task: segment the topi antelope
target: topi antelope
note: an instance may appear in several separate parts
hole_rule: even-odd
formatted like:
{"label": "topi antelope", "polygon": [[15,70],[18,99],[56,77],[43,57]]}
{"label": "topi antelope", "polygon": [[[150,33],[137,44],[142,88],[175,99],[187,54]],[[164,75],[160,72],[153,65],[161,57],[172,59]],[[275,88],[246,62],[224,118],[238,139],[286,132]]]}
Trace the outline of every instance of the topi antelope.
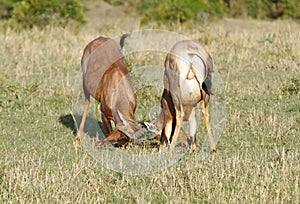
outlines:
{"label": "topi antelope", "polygon": [[189,121],[189,134],[188,145],[194,150],[196,147],[196,133],[197,129],[196,112],[196,105],[203,99],[202,110],[204,121],[209,137],[212,151],[216,151],[216,148],[211,131],[209,120],[209,116],[208,107],[211,94],[211,81],[213,69],[213,62],[211,57],[208,53],[202,46],[195,42],[190,40],[183,40],[175,44],[167,55],[165,61],[164,84],[164,89],[161,100],[162,108],[162,112],[164,115],[164,120],[162,127],[162,131],[160,139],[162,143],[169,143],[172,149],[174,148],[181,131],[182,121]]}
{"label": "topi antelope", "polygon": [[[80,141],[84,133],[84,127],[91,96],[100,102],[100,109],[102,121],[105,129],[109,135],[104,139],[96,144],[100,144],[107,141],[111,142],[116,146],[126,144],[131,139],[137,139],[131,136],[136,136],[137,131],[141,133],[140,128],[134,120],[134,114],[136,107],[136,101],[132,86],[131,85],[129,80],[128,71],[124,57],[119,48],[118,44],[112,39],[104,37],[100,37],[90,42],[85,48],[81,61],[83,76],[83,88],[85,97],[84,102],[84,111],[82,120],[75,140]],[[112,129],[111,121],[113,121],[116,128]]]}

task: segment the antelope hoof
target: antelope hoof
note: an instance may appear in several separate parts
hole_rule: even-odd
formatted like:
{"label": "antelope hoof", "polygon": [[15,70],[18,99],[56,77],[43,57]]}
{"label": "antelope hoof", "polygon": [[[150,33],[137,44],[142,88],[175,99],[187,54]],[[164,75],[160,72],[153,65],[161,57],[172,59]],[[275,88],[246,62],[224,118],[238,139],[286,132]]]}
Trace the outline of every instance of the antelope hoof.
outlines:
{"label": "antelope hoof", "polygon": [[81,136],[79,135],[78,134],[75,138],[75,142],[79,144],[81,143]]}
{"label": "antelope hoof", "polygon": [[196,148],[196,143],[193,143],[191,146],[191,150],[194,151],[195,151],[197,147]]}
{"label": "antelope hoof", "polygon": [[93,143],[93,144],[95,148],[100,147],[105,147],[114,146],[113,143],[113,141],[104,139],[98,140],[100,139],[96,139]]}
{"label": "antelope hoof", "polygon": [[80,130],[77,132],[77,136],[75,138],[75,142],[80,144],[82,140],[82,135],[83,137],[84,133],[82,130]]}
{"label": "antelope hoof", "polygon": [[98,140],[94,141],[94,147],[98,147],[104,144],[104,141],[102,140],[96,139]]}

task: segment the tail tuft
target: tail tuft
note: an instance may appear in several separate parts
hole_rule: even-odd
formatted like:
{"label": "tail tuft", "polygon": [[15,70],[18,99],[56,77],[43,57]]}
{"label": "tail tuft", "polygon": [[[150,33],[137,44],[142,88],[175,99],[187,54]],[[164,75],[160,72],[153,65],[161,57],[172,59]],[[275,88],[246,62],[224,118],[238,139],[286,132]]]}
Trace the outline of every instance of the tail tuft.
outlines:
{"label": "tail tuft", "polygon": [[125,34],[123,34],[120,39],[120,45],[121,49],[123,49],[125,41],[125,37],[126,38],[130,35],[127,33]]}

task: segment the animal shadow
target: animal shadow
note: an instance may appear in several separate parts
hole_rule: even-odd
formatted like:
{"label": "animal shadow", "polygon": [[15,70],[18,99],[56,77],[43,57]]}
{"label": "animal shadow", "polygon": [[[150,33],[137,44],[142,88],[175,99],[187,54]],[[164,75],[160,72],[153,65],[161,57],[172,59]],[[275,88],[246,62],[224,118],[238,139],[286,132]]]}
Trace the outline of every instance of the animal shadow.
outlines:
{"label": "animal shadow", "polygon": [[[94,118],[87,116],[85,125],[84,132],[90,136],[91,137],[98,137],[99,139],[103,139],[107,133],[104,131],[104,127],[102,122],[100,122]],[[76,114],[75,115],[67,114],[68,115],[63,115],[59,117],[59,122],[71,130],[72,130],[73,135],[76,136],[77,134],[78,129],[82,119],[82,115]]]}
{"label": "animal shadow", "polygon": [[[87,116],[84,131],[90,138],[96,138],[100,140],[104,139],[108,134],[105,130],[104,127],[103,123],[99,121],[94,118]],[[75,115],[67,114],[68,115],[63,115],[59,117],[59,122],[71,130],[72,130],[73,135],[76,136],[82,119],[82,115],[76,114]],[[143,146],[147,146],[151,148],[158,148],[159,144],[159,142],[153,138],[145,141],[140,144],[136,143],[132,143],[132,145]],[[116,147],[123,146],[116,144],[118,145],[112,144]]]}

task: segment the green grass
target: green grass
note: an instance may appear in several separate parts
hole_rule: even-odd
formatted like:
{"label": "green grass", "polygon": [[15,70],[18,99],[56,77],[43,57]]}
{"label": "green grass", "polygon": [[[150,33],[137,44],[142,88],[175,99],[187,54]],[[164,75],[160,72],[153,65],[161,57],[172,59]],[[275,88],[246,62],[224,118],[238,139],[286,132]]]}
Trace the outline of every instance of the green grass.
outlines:
{"label": "green grass", "polygon": [[[224,20],[203,28],[186,29],[182,27],[177,31],[202,43],[210,52],[223,79],[226,96],[227,112],[227,120],[225,129],[217,145],[218,152],[204,161],[200,161],[200,151],[205,129],[201,126],[198,133],[198,151],[189,153],[174,166],[153,174],[136,176],[131,176],[105,169],[86,153],[85,149],[74,144],[74,127],[71,116],[74,87],[80,68],[80,58],[85,45],[100,34],[91,28],[76,34],[65,29],[49,28],[44,31],[35,30],[18,33],[9,30],[0,34],[1,49],[0,62],[0,156],[0,199],[2,203],[31,202],[65,202],[139,203],[299,203],[300,155],[300,104],[299,85],[300,75],[299,71],[300,59],[300,25],[287,21],[265,22],[245,20]],[[150,102],[146,99],[157,100],[160,96],[150,96],[146,89],[138,93],[140,107],[146,109]],[[117,29],[111,29],[104,35],[115,36],[122,33]],[[129,57],[129,64],[133,66],[135,62]],[[155,93],[160,94],[155,90],[151,90]]]}

